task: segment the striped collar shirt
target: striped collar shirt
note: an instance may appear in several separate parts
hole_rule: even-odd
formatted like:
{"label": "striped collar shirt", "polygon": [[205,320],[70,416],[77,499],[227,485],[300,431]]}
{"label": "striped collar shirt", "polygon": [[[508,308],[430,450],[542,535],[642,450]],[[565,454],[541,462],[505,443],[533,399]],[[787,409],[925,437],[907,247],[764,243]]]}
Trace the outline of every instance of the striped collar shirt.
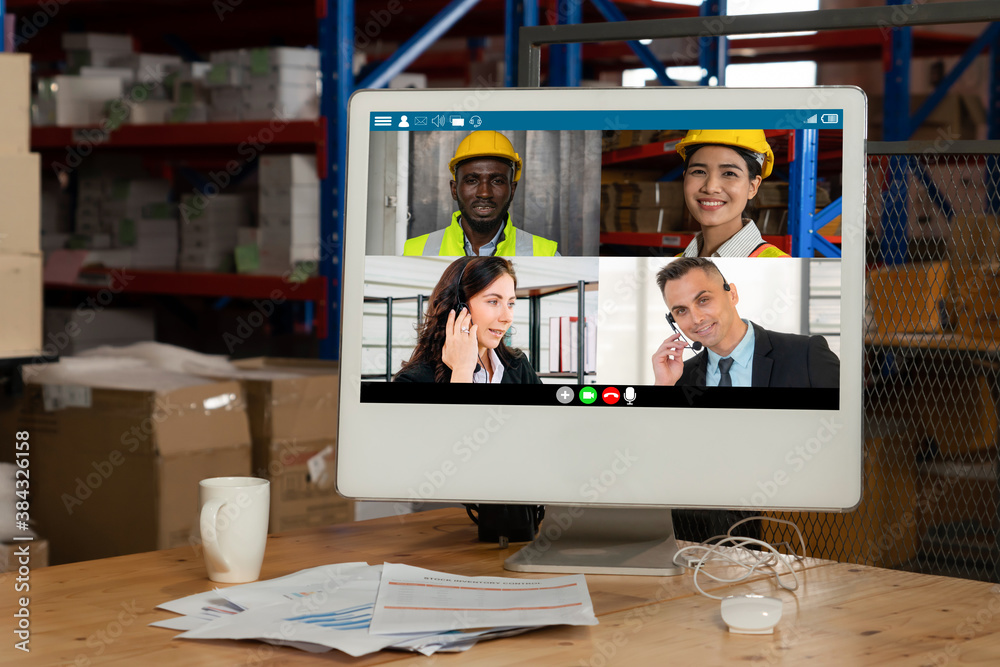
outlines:
{"label": "striped collar shirt", "polygon": [[[711,256],[716,257],[748,257],[764,240],[755,223],[749,221],[734,235],[719,247]],[[683,252],[683,257],[698,257],[703,243],[703,234],[699,231]]]}

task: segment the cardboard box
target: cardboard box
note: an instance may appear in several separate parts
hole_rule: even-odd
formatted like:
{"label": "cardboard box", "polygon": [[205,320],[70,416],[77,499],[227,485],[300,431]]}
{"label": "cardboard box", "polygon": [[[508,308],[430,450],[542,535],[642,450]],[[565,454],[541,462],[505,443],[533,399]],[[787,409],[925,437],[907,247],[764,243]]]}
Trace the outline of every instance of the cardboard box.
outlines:
{"label": "cardboard box", "polygon": [[606,193],[609,199],[608,203],[610,208],[680,208],[684,206],[683,184],[678,181],[665,182],[653,181],[632,181],[624,183],[611,183],[606,188],[602,185],[602,196]]}
{"label": "cardboard box", "polygon": [[[268,460],[267,469],[255,469],[255,476],[267,476],[271,482],[271,496],[269,532],[280,532],[289,530],[348,522],[353,520],[353,502],[337,494],[334,487],[335,467],[335,441],[330,439],[304,443],[292,441],[272,441],[267,448]],[[255,449],[264,444],[255,442]]]}
{"label": "cardboard box", "polygon": [[49,563],[49,546],[47,540],[37,538],[31,541],[23,541],[7,543],[0,543],[0,572],[16,572],[21,565],[19,553],[23,548],[28,547],[28,567],[33,571],[38,568],[47,567]]}
{"label": "cardboard box", "polygon": [[[880,567],[891,567],[907,562],[916,556],[918,532],[914,512],[918,501],[916,487],[916,458],[900,437],[869,439],[865,440],[864,483],[861,502],[856,509],[842,513],[802,512],[764,512],[764,515],[797,522],[804,534],[807,555]],[[763,539],[773,544],[788,542],[797,549],[798,543],[793,531],[782,525],[764,521],[762,525]]]}
{"label": "cardboard box", "polygon": [[0,79],[3,83],[4,92],[0,99],[0,153],[29,153],[31,109],[30,55],[3,53],[0,57]]}
{"label": "cardboard box", "polygon": [[683,206],[670,208],[622,208],[610,210],[602,220],[602,228],[606,231],[616,231],[646,233],[657,233],[680,230],[684,228],[684,212]]}
{"label": "cardboard box", "polygon": [[[50,542],[52,564],[56,564],[196,544],[198,535],[199,480],[217,476],[244,476],[250,473],[250,438],[242,389],[237,382],[217,382],[160,371],[116,371],[114,378],[106,373],[88,373],[88,384],[39,384],[39,380],[63,363],[25,369],[27,385],[16,416],[18,426],[30,431],[37,446],[32,448],[32,517]],[[152,381],[161,390],[122,387],[147,385]]]}
{"label": "cardboard box", "polygon": [[259,159],[259,182],[262,189],[271,189],[286,190],[293,185],[306,185],[319,183],[316,167],[316,159],[314,154],[290,154],[288,155],[262,155]]}
{"label": "cardboard box", "polygon": [[[255,358],[233,362],[243,371],[237,378],[243,385],[252,436],[255,442],[292,441],[300,442],[335,439],[337,434],[337,415],[339,391],[339,363],[326,361],[299,359]],[[265,460],[259,452],[255,452],[254,464],[255,468]]]}
{"label": "cardboard box", "polygon": [[0,326],[0,357],[36,356],[40,351],[42,344],[42,260],[41,254],[14,254],[0,253],[0,306],[0,311],[4,318],[4,326]]}
{"label": "cardboard box", "polygon": [[930,333],[942,331],[940,316],[947,291],[949,262],[929,262],[881,267],[870,272],[868,278],[867,289],[873,322],[879,334],[922,332]]}
{"label": "cardboard box", "polygon": [[0,154],[0,200],[3,206],[3,213],[0,217],[0,253],[36,253],[40,251],[41,192],[39,155],[35,153],[15,154]]}

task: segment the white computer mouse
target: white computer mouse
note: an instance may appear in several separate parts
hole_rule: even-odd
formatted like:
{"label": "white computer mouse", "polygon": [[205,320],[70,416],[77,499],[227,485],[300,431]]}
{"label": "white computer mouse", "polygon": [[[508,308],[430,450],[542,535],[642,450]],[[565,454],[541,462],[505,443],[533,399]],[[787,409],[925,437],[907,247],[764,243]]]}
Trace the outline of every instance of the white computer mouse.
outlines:
{"label": "white computer mouse", "polygon": [[731,633],[754,634],[772,634],[774,627],[781,619],[783,602],[776,598],[751,594],[747,595],[731,596],[723,599],[721,605],[721,614]]}

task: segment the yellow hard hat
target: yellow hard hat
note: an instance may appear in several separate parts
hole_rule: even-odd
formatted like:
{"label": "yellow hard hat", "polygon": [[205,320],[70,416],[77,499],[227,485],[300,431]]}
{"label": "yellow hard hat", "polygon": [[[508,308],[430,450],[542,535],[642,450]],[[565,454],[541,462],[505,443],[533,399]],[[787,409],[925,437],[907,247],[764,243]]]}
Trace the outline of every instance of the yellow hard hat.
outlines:
{"label": "yellow hard hat", "polygon": [[715,130],[689,130],[685,137],[677,143],[676,150],[682,159],[687,159],[686,147],[691,145],[714,144],[719,144],[739,147],[764,156],[763,162],[761,166],[761,176],[766,179],[771,173],[774,162],[774,154],[766,139],[764,131],[760,129],[748,130],[741,130],[717,129]]}
{"label": "yellow hard hat", "polygon": [[507,160],[513,163],[515,172],[513,181],[517,182],[521,176],[522,164],[521,158],[514,150],[510,141],[501,133],[494,131],[477,131],[469,134],[462,140],[449,164],[449,168],[454,179],[458,163],[470,159],[480,157],[495,157]]}

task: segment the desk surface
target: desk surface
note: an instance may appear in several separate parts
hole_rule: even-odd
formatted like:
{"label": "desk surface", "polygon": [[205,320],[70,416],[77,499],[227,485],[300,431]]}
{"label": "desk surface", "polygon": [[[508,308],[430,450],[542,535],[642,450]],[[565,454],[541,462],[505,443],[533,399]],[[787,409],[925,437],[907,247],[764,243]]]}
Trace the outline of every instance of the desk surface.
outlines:
{"label": "desk surface", "polygon": [[[833,664],[996,665],[1000,659],[1000,585],[810,560],[798,595],[775,593],[770,582],[756,581],[739,590],[774,595],[785,600],[784,614],[773,635],[753,636],[728,634],[719,614],[719,602],[695,594],[690,575],[662,577],[587,576],[599,626],[546,628],[516,637],[485,642],[463,654],[424,656],[388,651],[357,659],[335,651],[320,656],[254,642],[172,640],[179,633],[146,625],[174,614],[154,608],[159,603],[212,589],[200,558],[190,547],[38,569],[30,573],[31,654],[13,649],[12,616],[17,604],[13,574],[1,575],[0,618],[4,618],[0,663],[51,665],[224,665],[415,664],[497,664],[627,665],[662,664],[668,655],[672,664]],[[476,530],[460,510],[437,511],[282,534],[270,537],[261,578],[272,578],[326,563],[366,560],[371,563],[396,562],[468,575],[522,576],[502,570],[503,559],[512,552],[476,542]]]}

